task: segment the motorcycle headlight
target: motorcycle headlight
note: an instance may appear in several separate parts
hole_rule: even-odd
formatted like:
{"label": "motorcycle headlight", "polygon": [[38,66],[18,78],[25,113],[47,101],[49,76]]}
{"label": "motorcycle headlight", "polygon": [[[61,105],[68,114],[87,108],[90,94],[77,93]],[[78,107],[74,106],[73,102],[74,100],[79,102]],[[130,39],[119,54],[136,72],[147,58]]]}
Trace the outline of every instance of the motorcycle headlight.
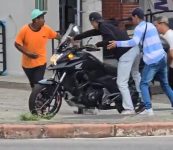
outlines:
{"label": "motorcycle headlight", "polygon": [[55,54],[51,56],[50,60],[51,64],[57,65],[56,64],[57,60],[61,57],[61,53],[59,56],[59,54]]}
{"label": "motorcycle headlight", "polygon": [[70,53],[71,54],[67,54],[69,55],[67,56],[69,60],[71,60],[75,57],[74,54]]}

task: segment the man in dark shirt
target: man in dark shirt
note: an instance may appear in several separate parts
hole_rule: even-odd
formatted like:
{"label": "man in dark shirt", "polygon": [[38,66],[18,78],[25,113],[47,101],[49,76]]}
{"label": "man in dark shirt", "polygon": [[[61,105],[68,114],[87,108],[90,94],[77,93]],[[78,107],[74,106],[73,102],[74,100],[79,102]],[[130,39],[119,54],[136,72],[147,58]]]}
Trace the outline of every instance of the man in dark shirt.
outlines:
{"label": "man in dark shirt", "polygon": [[[109,43],[110,38],[111,39],[124,40],[129,40],[129,38],[126,31],[122,31],[111,22],[106,20],[103,20],[100,14],[96,12],[94,12],[90,14],[89,19],[94,28],[94,29],[89,30],[78,35],[74,37],[74,40],[80,40],[84,38],[92,36],[96,36],[101,35],[103,39],[101,42],[96,43],[96,46],[99,47],[103,47],[104,49],[108,49],[106,48]],[[112,52],[116,58],[117,59],[118,59],[126,52],[131,48],[121,48],[121,50],[118,50],[118,48],[114,48],[116,49],[111,49]],[[94,19],[93,21],[91,20]],[[95,18],[92,18],[93,17]]]}
{"label": "man in dark shirt", "polygon": [[[120,91],[122,95],[124,111],[122,111],[122,114],[134,114],[135,112],[130,93],[128,86],[129,76],[130,78],[130,73],[132,73],[132,76],[135,82],[136,88],[139,93],[140,97],[141,96],[141,92],[139,86],[140,81],[141,79],[139,71],[140,54],[139,49],[138,47],[130,47],[126,48],[117,48],[111,49],[113,54],[118,61],[117,74],[117,84]],[[89,18],[90,22],[94,29],[89,30],[74,37],[74,40],[80,40],[87,37],[101,35],[103,39],[101,42],[96,43],[97,48],[98,47],[102,47],[107,50],[107,44],[108,46],[110,40],[115,40],[120,41],[124,40],[129,40],[129,36],[128,36],[126,31],[121,30],[110,22],[104,20],[100,14],[96,12],[92,12],[89,16]]]}

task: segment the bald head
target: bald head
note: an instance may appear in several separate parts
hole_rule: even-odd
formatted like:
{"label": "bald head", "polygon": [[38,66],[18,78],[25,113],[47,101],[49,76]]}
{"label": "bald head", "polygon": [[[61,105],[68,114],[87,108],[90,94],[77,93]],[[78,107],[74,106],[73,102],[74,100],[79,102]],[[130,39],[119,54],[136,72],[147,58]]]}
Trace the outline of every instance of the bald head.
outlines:
{"label": "bald head", "polygon": [[166,30],[169,30],[169,22],[167,17],[163,16],[158,16],[160,17],[155,17],[154,20],[154,24],[156,27],[159,33],[164,34],[168,31]]}

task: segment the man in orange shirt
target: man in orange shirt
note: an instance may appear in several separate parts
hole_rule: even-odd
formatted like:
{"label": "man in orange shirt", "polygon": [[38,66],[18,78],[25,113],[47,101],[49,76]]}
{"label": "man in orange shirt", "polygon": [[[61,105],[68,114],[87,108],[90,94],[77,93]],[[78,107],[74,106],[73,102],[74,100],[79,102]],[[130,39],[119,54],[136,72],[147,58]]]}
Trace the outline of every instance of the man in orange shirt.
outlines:
{"label": "man in orange shirt", "polygon": [[31,14],[32,23],[23,26],[16,37],[15,43],[15,47],[23,54],[22,57],[22,67],[25,73],[29,80],[32,89],[36,83],[39,81],[43,79],[46,67],[46,46],[48,39],[54,39],[54,38],[58,39],[60,36],[57,32],[53,31],[49,26],[45,25],[45,21],[44,16],[47,13],[38,9],[34,9]]}

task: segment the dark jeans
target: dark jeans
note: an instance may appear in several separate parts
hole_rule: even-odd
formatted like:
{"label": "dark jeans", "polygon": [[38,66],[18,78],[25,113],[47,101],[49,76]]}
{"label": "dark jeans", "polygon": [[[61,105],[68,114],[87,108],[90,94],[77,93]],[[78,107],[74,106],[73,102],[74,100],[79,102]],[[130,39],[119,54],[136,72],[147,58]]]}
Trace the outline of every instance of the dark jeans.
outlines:
{"label": "dark jeans", "polygon": [[46,64],[44,64],[44,65],[32,68],[24,68],[23,66],[23,69],[25,73],[29,80],[31,88],[33,88],[35,84],[39,83],[37,82],[43,79],[46,67]]}
{"label": "dark jeans", "polygon": [[169,66],[169,72],[168,76],[169,84],[173,91],[173,68],[170,68]]}
{"label": "dark jeans", "polygon": [[168,83],[168,76],[167,65],[167,61],[166,56],[159,61],[159,62],[153,64],[147,65],[146,63],[142,72],[142,76],[140,85],[143,99],[146,109],[150,109],[152,107],[150,98],[149,89],[149,84],[153,79],[155,77],[159,80],[162,88],[165,93],[168,97],[171,103],[171,104],[173,108],[173,92],[171,88]]}

